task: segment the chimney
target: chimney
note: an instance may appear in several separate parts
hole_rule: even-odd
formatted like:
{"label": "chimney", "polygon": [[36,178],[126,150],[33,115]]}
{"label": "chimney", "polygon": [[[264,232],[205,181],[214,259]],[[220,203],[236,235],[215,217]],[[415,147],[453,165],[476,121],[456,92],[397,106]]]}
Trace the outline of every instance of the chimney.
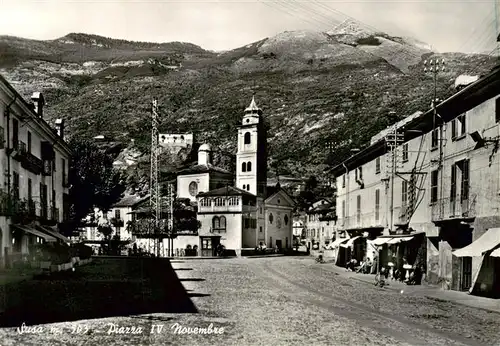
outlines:
{"label": "chimney", "polygon": [[45,104],[44,98],[41,92],[34,92],[31,98],[33,100],[34,104],[34,109],[35,113],[39,115],[40,118],[43,118],[43,107]]}
{"label": "chimney", "polygon": [[55,122],[56,129],[58,136],[60,136],[64,141],[64,120],[59,118],[60,119],[56,119]]}

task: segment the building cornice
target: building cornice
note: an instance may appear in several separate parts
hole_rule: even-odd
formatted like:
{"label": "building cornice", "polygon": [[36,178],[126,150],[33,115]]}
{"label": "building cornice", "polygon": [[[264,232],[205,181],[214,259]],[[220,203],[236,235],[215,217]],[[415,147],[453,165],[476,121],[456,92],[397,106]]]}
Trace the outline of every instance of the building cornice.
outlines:
{"label": "building cornice", "polygon": [[[454,94],[436,106],[436,110],[444,122],[450,121],[459,115],[476,107],[487,100],[499,94],[500,86],[500,68],[495,68],[487,75]],[[388,149],[384,139],[382,139],[373,144],[334,167],[329,172],[336,177],[346,174],[346,170],[350,171],[386,153]],[[434,109],[431,109],[423,113],[403,126],[405,131],[412,130],[420,131],[420,133],[405,132],[405,142],[421,136],[433,130]]]}
{"label": "building cornice", "polygon": [[4,77],[0,75],[0,87],[7,95],[11,94],[10,96],[15,99],[15,103],[20,109],[23,112],[28,116],[30,121],[34,122],[43,132],[44,135],[53,141],[54,146],[59,148],[69,156],[71,156],[72,152],[70,148],[66,142],[59,137],[45,120],[39,117],[29,105],[26,101],[12,85],[6,81]]}

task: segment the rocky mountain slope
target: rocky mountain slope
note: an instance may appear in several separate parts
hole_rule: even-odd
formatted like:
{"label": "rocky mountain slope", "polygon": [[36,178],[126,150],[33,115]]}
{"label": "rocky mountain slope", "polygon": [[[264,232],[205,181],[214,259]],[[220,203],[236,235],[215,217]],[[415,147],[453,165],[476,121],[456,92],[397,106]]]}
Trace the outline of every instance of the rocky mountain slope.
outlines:
{"label": "rocky mountain slope", "polygon": [[[370,136],[396,121],[417,111],[428,109],[433,91],[432,77],[424,73],[423,60],[435,57],[426,45],[413,39],[393,37],[361,28],[353,22],[346,22],[328,32],[287,32],[223,53],[210,52],[190,43],[157,43],[131,42],[83,34],[73,34],[51,41],[38,41],[0,35],[0,71],[26,98],[35,90],[45,92],[47,102],[46,113],[51,122],[58,117],[66,119],[68,133],[73,136],[93,137],[99,134],[109,136],[128,145],[133,138],[135,149],[148,153],[151,105],[152,97],[158,97],[161,118],[160,133],[194,133],[198,142],[206,141],[222,153],[235,153],[236,128],[253,93],[269,124],[270,165],[280,167],[280,173],[301,176],[322,171],[326,163],[335,163],[343,159],[351,147],[361,147],[369,143]],[[455,78],[462,74],[483,74],[495,64],[495,59],[489,56],[447,53],[438,55],[446,60],[447,70],[438,77],[438,95],[442,98],[452,95]]]}

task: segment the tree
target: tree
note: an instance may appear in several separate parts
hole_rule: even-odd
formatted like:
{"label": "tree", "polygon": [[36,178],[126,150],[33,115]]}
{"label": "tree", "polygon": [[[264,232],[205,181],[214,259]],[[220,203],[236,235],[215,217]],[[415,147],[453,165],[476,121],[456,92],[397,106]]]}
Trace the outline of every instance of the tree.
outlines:
{"label": "tree", "polygon": [[70,185],[69,194],[71,221],[78,222],[92,212],[94,207],[99,208],[105,215],[113,204],[119,200],[125,190],[125,186],[121,178],[121,174],[113,168],[113,156],[100,149],[94,143],[84,140],[72,139],[69,144],[73,151],[73,158],[71,161],[69,171],[69,179]]}

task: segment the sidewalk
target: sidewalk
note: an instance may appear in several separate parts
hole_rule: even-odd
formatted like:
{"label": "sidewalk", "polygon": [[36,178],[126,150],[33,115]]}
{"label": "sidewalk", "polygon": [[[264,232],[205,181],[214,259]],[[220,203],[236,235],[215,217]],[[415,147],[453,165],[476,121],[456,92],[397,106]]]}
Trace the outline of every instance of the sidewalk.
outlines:
{"label": "sidewalk", "polygon": [[[443,290],[437,286],[424,283],[421,285],[407,285],[401,282],[395,281],[391,281],[390,279],[386,281],[389,285],[384,287],[394,291],[403,291],[405,295],[414,295],[436,300],[440,300],[452,302],[458,304],[476,308],[493,312],[500,313],[500,299],[495,299],[476,296],[467,294],[467,292],[462,292],[450,290]],[[335,270],[338,274],[367,284],[374,285],[375,279],[375,274],[364,274],[352,272],[346,272],[345,268],[335,266]]]}

